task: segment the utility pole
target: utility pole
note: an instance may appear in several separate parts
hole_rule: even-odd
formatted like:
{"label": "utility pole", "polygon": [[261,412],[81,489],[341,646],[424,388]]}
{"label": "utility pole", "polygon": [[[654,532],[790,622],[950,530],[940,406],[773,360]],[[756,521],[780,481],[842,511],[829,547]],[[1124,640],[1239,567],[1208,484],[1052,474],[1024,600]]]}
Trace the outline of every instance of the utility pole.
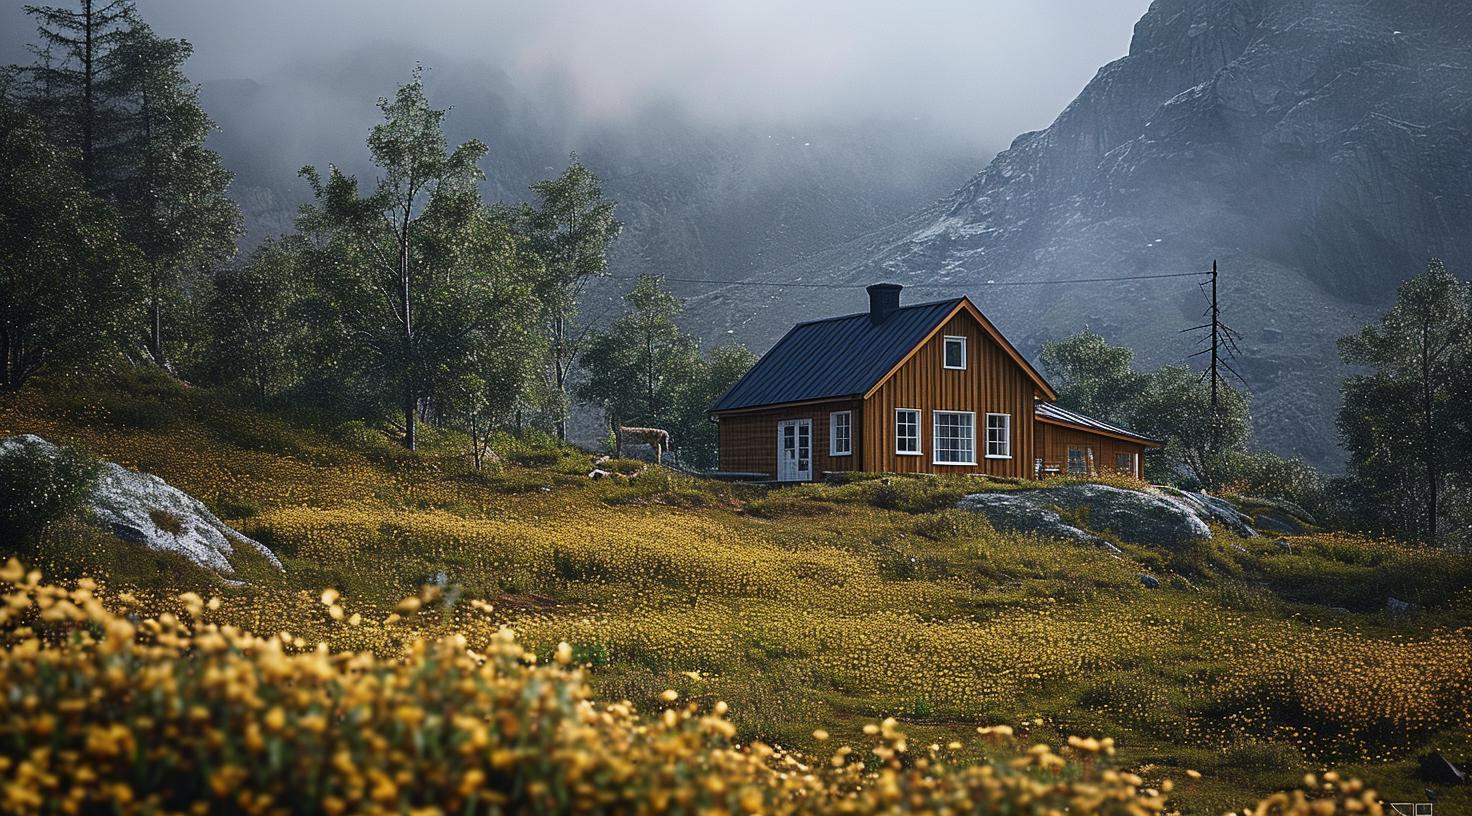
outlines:
{"label": "utility pole", "polygon": [[1201,376],[1209,379],[1209,450],[1213,456],[1219,451],[1221,443],[1222,417],[1220,390],[1228,374],[1246,387],[1246,382],[1233,367],[1230,360],[1241,353],[1237,345],[1238,333],[1222,321],[1219,294],[1219,270],[1217,261],[1213,260],[1209,280],[1209,295],[1206,290],[1208,281],[1202,281],[1200,285],[1208,304],[1202,315],[1206,322],[1180,331],[1185,332],[1202,332],[1197,342],[1205,347],[1187,357],[1209,355],[1209,364]]}

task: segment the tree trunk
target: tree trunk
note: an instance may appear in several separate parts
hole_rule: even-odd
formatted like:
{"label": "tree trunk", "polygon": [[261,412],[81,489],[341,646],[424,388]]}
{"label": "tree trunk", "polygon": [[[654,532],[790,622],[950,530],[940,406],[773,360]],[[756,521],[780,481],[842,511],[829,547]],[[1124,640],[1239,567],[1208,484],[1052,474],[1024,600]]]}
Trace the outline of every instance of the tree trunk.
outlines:
{"label": "tree trunk", "polygon": [[559,397],[558,412],[558,418],[556,424],[556,434],[559,441],[566,442],[567,370],[563,360],[566,353],[565,344],[566,325],[563,317],[559,316],[554,319],[554,361],[555,383]]}
{"label": "tree trunk", "polygon": [[160,298],[155,288],[155,293],[150,303],[149,310],[149,352],[156,364],[166,368],[167,364],[162,343],[162,323]]}
{"label": "tree trunk", "polygon": [[94,79],[95,46],[93,14],[93,0],[82,0],[82,12],[84,21],[83,68],[83,104],[81,158],[83,178],[93,193],[97,192],[97,182],[95,170],[95,112]]}
{"label": "tree trunk", "polygon": [[0,389],[9,389],[13,387],[11,380],[12,372],[11,349],[9,334],[7,330],[0,330]]}
{"label": "tree trunk", "polygon": [[1428,333],[1423,331],[1422,350],[1422,386],[1423,420],[1422,437],[1427,495],[1427,543],[1432,546],[1436,546],[1438,534],[1438,473],[1436,449],[1433,390],[1431,380],[1431,368]]}
{"label": "tree trunk", "polygon": [[414,397],[410,394],[406,394],[404,409],[405,432],[404,443],[406,448],[411,451],[416,450],[417,442],[417,415]]}
{"label": "tree trunk", "polygon": [[417,449],[417,401],[415,377],[416,367],[411,303],[410,236],[411,213],[417,186],[411,180],[405,201],[402,219],[398,234],[399,252],[398,269],[402,310],[404,365],[404,381],[405,447],[412,452]]}

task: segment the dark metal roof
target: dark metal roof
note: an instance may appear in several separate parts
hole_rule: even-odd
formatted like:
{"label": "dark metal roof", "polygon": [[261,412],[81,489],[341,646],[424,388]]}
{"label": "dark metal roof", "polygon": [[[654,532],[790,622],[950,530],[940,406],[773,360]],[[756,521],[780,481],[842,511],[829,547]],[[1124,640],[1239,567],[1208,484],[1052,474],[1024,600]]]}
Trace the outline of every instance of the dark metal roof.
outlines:
{"label": "dark metal roof", "polygon": [[1160,445],[1160,441],[1087,416],[1061,407],[1053,403],[1040,401],[1035,403],[1035,416],[1042,418],[1137,439],[1146,443]]}
{"label": "dark metal roof", "polygon": [[773,346],[742,379],[719,398],[710,410],[718,412],[780,404],[863,395],[886,375],[963,301],[962,297],[946,300],[900,307],[879,325],[873,323],[868,312],[798,324]]}

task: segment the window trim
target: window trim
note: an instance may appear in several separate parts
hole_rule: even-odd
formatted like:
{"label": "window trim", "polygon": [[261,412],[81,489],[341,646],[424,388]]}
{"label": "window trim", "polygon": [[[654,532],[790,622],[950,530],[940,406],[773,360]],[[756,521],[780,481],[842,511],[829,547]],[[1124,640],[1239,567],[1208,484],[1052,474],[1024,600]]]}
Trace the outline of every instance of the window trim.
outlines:
{"label": "window trim", "polygon": [[[841,411],[831,412],[829,416],[829,458],[853,456],[853,427],[852,410]],[[837,448],[837,419],[841,416],[846,416],[848,421],[848,428],[847,449],[840,452]]]}
{"label": "window trim", "polygon": [[[967,337],[965,336],[946,335],[943,338],[942,360],[943,368],[947,370],[959,370],[963,371],[967,369],[969,355]],[[959,366],[948,365],[946,351],[952,341],[959,341],[961,352],[961,362]]]}
{"label": "window trim", "polygon": [[[1090,446],[1084,445],[1069,445],[1066,449],[1065,467],[1064,468],[1065,475],[1084,476],[1091,476],[1089,465],[1089,450]],[[1083,471],[1075,472],[1072,468],[1072,452],[1076,450],[1082,452]]]}
{"label": "window trim", "polygon": [[1139,469],[1138,464],[1139,454],[1132,451],[1116,451],[1115,456],[1115,468],[1118,472],[1121,470],[1119,461],[1121,457],[1129,457],[1129,462],[1128,469],[1120,471],[1132,477],[1139,478]]}
{"label": "window trim", "polygon": [[[1013,458],[1012,449],[1012,431],[1011,414],[1007,413],[987,412],[986,417],[987,424],[986,428],[987,434],[985,442],[985,458],[991,460],[1009,460]],[[991,454],[991,441],[990,434],[992,417],[1003,417],[1005,421],[1005,454]]]}
{"label": "window trim", "polygon": [[[938,410],[932,410],[933,435],[932,440],[932,464],[944,466],[973,466],[977,465],[976,454],[976,412],[972,411],[952,410]],[[938,425],[940,417],[944,415],[964,416],[969,418],[971,446],[971,458],[966,461],[943,461],[938,458],[940,447],[938,443],[940,438]]]}
{"label": "window trim", "polygon": [[[923,456],[923,410],[916,408],[895,408],[894,413],[894,420],[893,427],[895,439],[894,448],[896,455],[907,456]],[[899,416],[903,413],[912,413],[916,416],[914,420],[915,434],[915,451],[900,450]]]}

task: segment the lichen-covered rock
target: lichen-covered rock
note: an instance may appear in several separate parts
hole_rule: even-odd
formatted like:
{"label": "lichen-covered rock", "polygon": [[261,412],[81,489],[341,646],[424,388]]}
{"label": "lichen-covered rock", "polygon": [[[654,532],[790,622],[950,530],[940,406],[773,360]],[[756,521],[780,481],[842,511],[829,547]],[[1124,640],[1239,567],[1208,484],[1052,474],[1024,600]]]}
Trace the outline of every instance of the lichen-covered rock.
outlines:
{"label": "lichen-covered rock", "polygon": [[1103,541],[1098,533],[1107,533],[1129,543],[1168,549],[1177,549],[1212,537],[1206,519],[1186,505],[1160,493],[1129,490],[1098,484],[1070,484],[1060,487],[967,495],[959,503],[960,508],[983,513],[999,528],[1054,536],[1093,543]]}
{"label": "lichen-covered rock", "polygon": [[1204,515],[1224,525],[1243,537],[1257,537],[1258,533],[1251,525],[1252,518],[1244,514],[1228,501],[1202,492],[1185,491],[1178,495],[1166,494],[1167,497],[1188,505],[1191,510],[1199,516]]}
{"label": "lichen-covered rock", "polygon": [[[122,539],[158,551],[175,553],[226,578],[234,578],[236,571],[231,559],[240,554],[262,559],[279,570],[282,566],[278,558],[266,547],[225,524],[200,500],[168,484],[156,475],[131,471],[115,463],[105,462],[89,501],[92,516]],[[30,443],[55,452],[56,446],[40,437],[26,435],[0,440],[0,451],[15,444]]]}
{"label": "lichen-covered rock", "polygon": [[981,513],[986,516],[992,525],[1001,530],[1034,534],[1065,539],[1107,548],[1116,553],[1121,552],[1105,539],[1085,531],[1065,521],[1058,512],[1037,501],[1025,491],[976,494],[963,497],[958,504],[960,508]]}

